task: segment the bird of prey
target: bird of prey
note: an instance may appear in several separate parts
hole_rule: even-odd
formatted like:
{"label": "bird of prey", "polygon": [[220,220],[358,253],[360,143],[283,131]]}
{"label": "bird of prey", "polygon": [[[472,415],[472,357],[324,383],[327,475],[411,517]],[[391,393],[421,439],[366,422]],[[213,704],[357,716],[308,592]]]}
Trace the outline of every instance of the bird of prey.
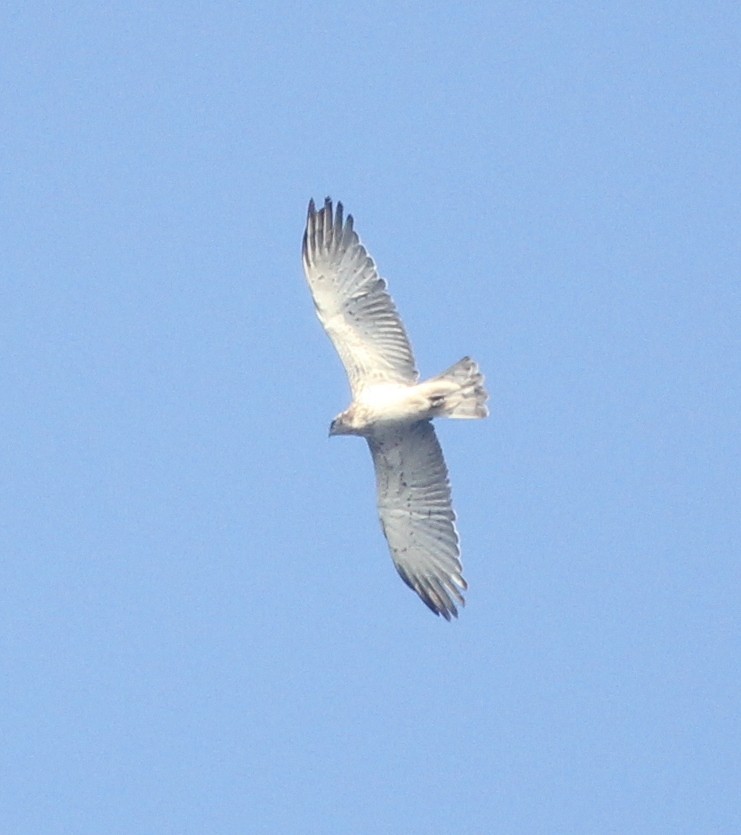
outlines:
{"label": "bird of prey", "polygon": [[331,422],[329,435],[358,435],[367,438],[375,469],[379,518],[396,568],[402,579],[436,615],[458,617],[457,604],[463,605],[467,585],[463,577],[458,538],[446,465],[431,420],[436,417],[472,419],[488,416],[483,376],[474,361],[466,356],[442,374],[420,383],[412,351],[401,319],[374,262],[355,231],[351,214],[343,220],[343,205],[338,202],[335,212],[329,197],[319,211],[310,200],[302,250],[304,268],[318,318],[337,350],[348,376],[353,399],[351,405]]}

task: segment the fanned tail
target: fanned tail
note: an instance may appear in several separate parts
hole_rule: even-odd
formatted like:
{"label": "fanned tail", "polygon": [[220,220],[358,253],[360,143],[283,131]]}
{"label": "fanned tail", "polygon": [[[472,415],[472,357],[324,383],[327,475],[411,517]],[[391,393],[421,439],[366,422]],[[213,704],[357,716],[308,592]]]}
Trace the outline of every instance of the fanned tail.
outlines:
{"label": "fanned tail", "polygon": [[477,365],[470,357],[464,357],[446,371],[428,381],[431,391],[430,397],[435,416],[446,417],[457,419],[480,419],[488,416],[487,401],[488,395],[484,387],[484,377]]}

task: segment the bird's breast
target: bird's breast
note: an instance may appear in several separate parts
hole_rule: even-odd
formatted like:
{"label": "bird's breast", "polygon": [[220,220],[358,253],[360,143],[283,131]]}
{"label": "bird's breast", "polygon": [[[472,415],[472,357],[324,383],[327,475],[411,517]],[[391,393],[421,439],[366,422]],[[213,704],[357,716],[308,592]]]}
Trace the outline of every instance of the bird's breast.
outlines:
{"label": "bird's breast", "polygon": [[419,389],[416,385],[406,385],[398,383],[379,383],[365,388],[356,398],[355,403],[359,412],[368,424],[383,423],[404,423],[419,420],[428,417],[429,407],[428,399]]}

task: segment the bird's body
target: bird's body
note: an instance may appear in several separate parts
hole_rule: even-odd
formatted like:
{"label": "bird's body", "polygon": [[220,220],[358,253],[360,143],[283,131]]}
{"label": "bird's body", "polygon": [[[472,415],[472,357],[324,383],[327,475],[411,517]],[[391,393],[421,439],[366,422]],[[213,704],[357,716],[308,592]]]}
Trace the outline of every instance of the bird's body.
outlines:
{"label": "bird's body", "polygon": [[487,414],[483,377],[470,357],[463,358],[444,373],[421,383],[406,333],[384,282],[353,228],[352,215],[344,222],[341,202],[335,214],[329,198],[318,212],[310,201],[303,243],[303,264],[318,316],[346,367],[354,402],[331,423],[330,435],[351,434],[366,437],[374,463],[380,521],[399,574],[432,611],[449,619],[457,614],[456,603],[463,604],[464,583],[446,466],[431,421],[435,417],[484,418]]}
{"label": "bird's body", "polygon": [[382,428],[383,424],[413,419],[412,415],[423,413],[425,402],[415,391],[416,386],[398,383],[378,383],[361,390],[349,408],[338,416],[333,422],[333,430],[331,434],[346,434],[369,435],[377,428]]}
{"label": "bird's body", "polygon": [[420,385],[392,383],[379,383],[362,390],[349,408],[334,420],[332,434],[353,434],[368,436],[377,430],[382,431],[385,425],[427,419],[432,416],[430,398],[420,389]]}

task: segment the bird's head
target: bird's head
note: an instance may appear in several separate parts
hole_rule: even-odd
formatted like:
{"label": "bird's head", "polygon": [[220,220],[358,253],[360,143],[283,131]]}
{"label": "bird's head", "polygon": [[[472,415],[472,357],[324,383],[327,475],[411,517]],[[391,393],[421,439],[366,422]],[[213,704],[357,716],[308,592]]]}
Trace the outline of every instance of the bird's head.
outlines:
{"label": "bird's head", "polygon": [[352,434],[352,428],[348,412],[344,412],[335,417],[332,421],[329,428],[329,436]]}

